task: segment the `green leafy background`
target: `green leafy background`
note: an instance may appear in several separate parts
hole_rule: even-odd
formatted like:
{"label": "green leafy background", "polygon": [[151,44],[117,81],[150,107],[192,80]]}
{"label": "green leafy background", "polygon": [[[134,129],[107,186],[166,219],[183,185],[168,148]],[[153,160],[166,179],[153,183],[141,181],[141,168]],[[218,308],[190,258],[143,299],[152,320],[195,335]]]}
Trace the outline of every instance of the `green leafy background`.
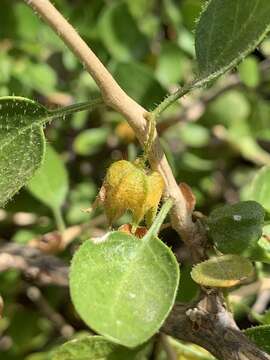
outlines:
{"label": "green leafy background", "polygon": [[[109,165],[120,158],[134,160],[142,151],[121,115],[98,106],[93,112],[86,111],[56,119],[42,129],[42,121],[31,116],[31,133],[24,133],[21,115],[16,109],[16,128],[14,134],[1,125],[0,138],[7,148],[0,155],[0,246],[12,243],[23,245],[43,234],[67,227],[83,224],[84,231],[65,248],[54,255],[68,265],[74,253],[83,240],[104,235],[109,228],[101,209],[89,214],[82,211],[93,203]],[[227,28],[240,33],[254,5],[254,0],[227,0],[240,10],[233,26],[222,5],[225,0],[211,0],[209,13],[204,12],[198,27],[200,34],[195,43],[195,23],[206,2],[202,0],[115,0],[111,1],[93,0],[54,0],[55,4],[89,44],[127,92],[149,110],[153,109],[167,94],[197,77],[203,78],[215,73],[222,73],[229,62],[235,65],[250,48],[249,39],[262,38],[270,9],[269,0],[259,0],[252,17],[249,36],[240,39],[241,50],[230,40],[233,35],[222,30]],[[190,184],[197,200],[196,209],[207,215],[217,207],[226,203],[250,200],[258,201],[266,210],[266,222],[270,207],[270,71],[260,72],[262,65],[270,56],[270,38],[266,38],[240,65],[205,88],[197,90],[167,110],[158,124],[163,146],[177,181]],[[96,98],[99,92],[94,82],[81,65],[58,38],[22,1],[0,0],[0,96],[14,95],[33,99],[47,108],[40,108],[41,117],[46,115],[46,110]],[[0,274],[0,291],[5,303],[3,317],[0,321],[0,350],[6,360],[22,360],[75,359],[77,348],[95,349],[103,342],[101,359],[126,359],[147,360],[153,351],[150,344],[126,354],[127,350],[99,338],[96,344],[88,335],[93,335],[74,311],[67,289],[48,286],[41,288],[42,296],[53,311],[61,315],[69,331],[62,331],[27,294],[32,283],[19,272],[11,270]],[[181,264],[181,277],[177,300],[187,302],[197,297],[197,286],[190,277],[191,264],[185,246],[172,229],[163,229],[159,236],[175,253]],[[268,313],[249,315],[257,296],[255,292],[231,304],[240,329],[259,324],[270,325]],[[190,356],[183,355],[182,347],[174,347],[182,360],[195,360],[195,352],[209,360],[211,356],[181,343]],[[82,342],[78,341],[75,348],[68,343],[54,355],[55,348],[83,332]],[[262,263],[256,271],[259,278],[270,279],[270,266]],[[205,31],[209,31],[209,21],[213,27],[211,41],[200,39]],[[27,165],[29,171],[23,180],[19,175],[18,168]],[[129,222],[131,217],[127,213],[114,227]],[[217,15],[224,13],[224,27],[220,26]],[[241,85],[225,86],[235,79],[241,81]],[[224,48],[231,48],[227,57],[220,55]],[[20,190],[4,208],[8,196]],[[166,355],[161,348],[158,360],[166,359]],[[195,105],[187,112],[184,108],[194,101]],[[19,136],[16,146],[9,138]],[[266,331],[266,339],[262,347],[270,341]],[[201,107],[198,99],[203,99],[205,106]],[[0,108],[0,125],[4,113]],[[28,141],[30,136],[35,136],[33,143]],[[23,152],[26,163],[20,162]],[[270,233],[264,226],[264,234]],[[197,51],[198,63],[194,60]]]}

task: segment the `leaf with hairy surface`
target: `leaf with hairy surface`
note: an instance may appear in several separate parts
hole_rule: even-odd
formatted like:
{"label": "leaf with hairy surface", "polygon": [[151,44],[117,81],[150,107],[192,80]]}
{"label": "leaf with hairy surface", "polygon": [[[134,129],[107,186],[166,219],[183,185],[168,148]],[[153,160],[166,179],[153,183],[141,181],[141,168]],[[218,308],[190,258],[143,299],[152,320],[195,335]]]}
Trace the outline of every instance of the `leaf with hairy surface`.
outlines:
{"label": "leaf with hairy surface", "polygon": [[147,360],[147,353],[151,347],[145,346],[130,350],[120,345],[112,343],[107,340],[103,337],[99,336],[84,336],[67,342],[61,346],[53,353],[52,360],[127,360],[125,359],[134,360]]}
{"label": "leaf with hairy surface", "polygon": [[70,283],[71,297],[76,309],[81,317],[90,327],[110,340],[128,347],[134,347],[143,343],[158,331],[173,306],[179,281],[179,266],[171,250],[160,240],[156,236],[157,230],[163,221],[168,209],[163,207],[148,233],[142,239],[117,231],[108,233],[106,237],[96,244],[90,240],[84,242],[73,258],[70,273]]}
{"label": "leaf with hairy surface", "polygon": [[43,130],[43,125],[55,117],[61,117],[79,111],[89,109],[102,103],[101,99],[95,99],[89,102],[75,104],[54,110],[49,110],[40,104],[36,102],[26,98],[14,96],[0,97],[0,207],[3,207],[9,199],[27,183],[41,164],[43,159],[45,148],[45,142]]}
{"label": "leaf with hairy surface", "polygon": [[234,66],[239,62],[249,53],[255,49],[269,30],[270,22],[270,0],[210,0],[202,12],[197,25],[196,30],[195,45],[199,71],[199,82],[206,82],[222,74]]}
{"label": "leaf with hairy surface", "polygon": [[19,97],[5,97],[0,99],[0,206],[4,206],[7,201],[29,180],[40,165],[42,161],[45,148],[45,142],[42,127],[42,119],[48,116],[47,109],[31,100]]}
{"label": "leaf with hairy surface", "polygon": [[270,354],[270,325],[261,325],[263,326],[258,326],[246,329],[244,332],[250,339],[252,341],[259,347],[263,350]]}

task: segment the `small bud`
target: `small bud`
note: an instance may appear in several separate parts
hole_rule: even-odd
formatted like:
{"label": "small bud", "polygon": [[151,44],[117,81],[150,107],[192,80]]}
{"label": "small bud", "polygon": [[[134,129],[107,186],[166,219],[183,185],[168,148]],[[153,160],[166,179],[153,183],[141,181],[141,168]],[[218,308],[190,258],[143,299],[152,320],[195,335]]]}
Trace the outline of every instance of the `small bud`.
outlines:
{"label": "small bud", "polygon": [[126,121],[122,121],[124,122],[119,123],[115,129],[115,132],[122,142],[126,143],[130,143],[134,141],[136,137],[135,138],[135,134],[133,130],[130,126]]}
{"label": "small bud", "polygon": [[42,252],[48,254],[55,254],[61,251],[62,250],[63,242],[63,237],[58,231],[55,231],[48,233],[38,237],[38,238],[34,239],[29,242],[29,246],[37,248]]}
{"label": "small bud", "polygon": [[[136,230],[134,235],[139,238],[143,238],[146,234],[147,232],[147,228],[142,226],[138,226]],[[132,225],[130,224],[122,224],[118,229],[118,231],[126,233],[130,235],[132,235]]]}
{"label": "small bud", "polygon": [[164,188],[164,180],[158,172],[145,169],[139,164],[129,162],[124,160],[120,160],[111,165],[108,170],[104,181],[105,197],[104,202],[105,212],[110,223],[115,221],[124,214],[125,210],[130,210],[133,216],[133,221],[135,225],[138,225],[146,215],[149,224],[154,217],[155,217]]}

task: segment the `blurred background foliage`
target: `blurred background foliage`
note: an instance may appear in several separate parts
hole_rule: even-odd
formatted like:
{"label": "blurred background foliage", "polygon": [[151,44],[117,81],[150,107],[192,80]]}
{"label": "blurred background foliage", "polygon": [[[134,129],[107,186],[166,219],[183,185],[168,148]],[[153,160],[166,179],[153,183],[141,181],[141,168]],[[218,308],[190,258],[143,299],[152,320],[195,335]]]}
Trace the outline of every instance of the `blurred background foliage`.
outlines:
{"label": "blurred background foliage", "polygon": [[[197,90],[169,109],[159,121],[158,126],[164,148],[177,180],[190,184],[197,200],[197,210],[205,214],[221,203],[248,199],[251,180],[259,167],[270,163],[270,77],[268,59],[270,52],[270,39],[266,38],[259,48],[234,70],[214,83],[211,87]],[[80,226],[80,234],[62,248],[40,248],[45,252],[55,253],[68,264],[72,254],[81,240],[91,236],[101,236],[107,228],[106,221],[100,210],[90,214],[82,211],[93,203],[108,166],[114,161],[122,158],[134,160],[141,152],[133,132],[119,114],[101,107],[90,113],[86,111],[54,121],[45,129],[48,146],[45,163],[41,170],[25,189],[15,196],[5,209],[0,210],[0,231],[1,243],[37,244],[40,236],[64,227]],[[196,73],[196,63],[194,57],[194,26],[205,0],[54,0],[55,4],[82,36],[109,69],[123,88],[135,99],[148,109],[153,109],[166,95],[193,78]],[[82,66],[61,41],[22,1],[1,0],[0,24],[0,96],[17,95],[32,98],[52,108],[95,98],[99,92],[94,82]],[[39,290],[24,276],[14,270],[0,274],[0,290],[5,304],[3,317],[0,321],[0,350],[4,360],[41,360],[50,358],[49,351],[55,346],[62,343],[76,332],[86,329],[75,313],[70,302],[67,289],[48,286],[42,288],[37,300],[32,293]],[[186,302],[196,296],[197,288],[190,278],[189,272],[188,255],[172,230],[164,230],[163,237],[175,250],[183,264],[182,284],[185,288],[178,300]],[[235,308],[240,326],[247,326],[246,306],[254,302],[255,293]],[[190,357],[179,350],[181,360],[198,359],[191,350]],[[127,216],[118,223],[128,222]],[[166,359],[161,350],[159,358]],[[52,315],[61,317],[55,320]]]}

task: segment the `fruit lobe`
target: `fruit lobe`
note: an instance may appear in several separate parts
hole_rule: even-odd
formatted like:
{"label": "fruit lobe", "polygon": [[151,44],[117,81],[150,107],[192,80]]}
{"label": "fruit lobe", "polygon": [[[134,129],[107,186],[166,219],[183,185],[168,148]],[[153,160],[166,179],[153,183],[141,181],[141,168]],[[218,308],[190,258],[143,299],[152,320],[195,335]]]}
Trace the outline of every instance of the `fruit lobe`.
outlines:
{"label": "fruit lobe", "polygon": [[104,182],[105,195],[104,204],[106,216],[111,224],[124,214],[125,210],[130,210],[133,216],[133,223],[137,225],[146,217],[148,223],[150,223],[156,214],[158,207],[164,188],[164,180],[158,172],[145,169],[141,165],[124,160],[120,160],[112,164],[108,170]]}

